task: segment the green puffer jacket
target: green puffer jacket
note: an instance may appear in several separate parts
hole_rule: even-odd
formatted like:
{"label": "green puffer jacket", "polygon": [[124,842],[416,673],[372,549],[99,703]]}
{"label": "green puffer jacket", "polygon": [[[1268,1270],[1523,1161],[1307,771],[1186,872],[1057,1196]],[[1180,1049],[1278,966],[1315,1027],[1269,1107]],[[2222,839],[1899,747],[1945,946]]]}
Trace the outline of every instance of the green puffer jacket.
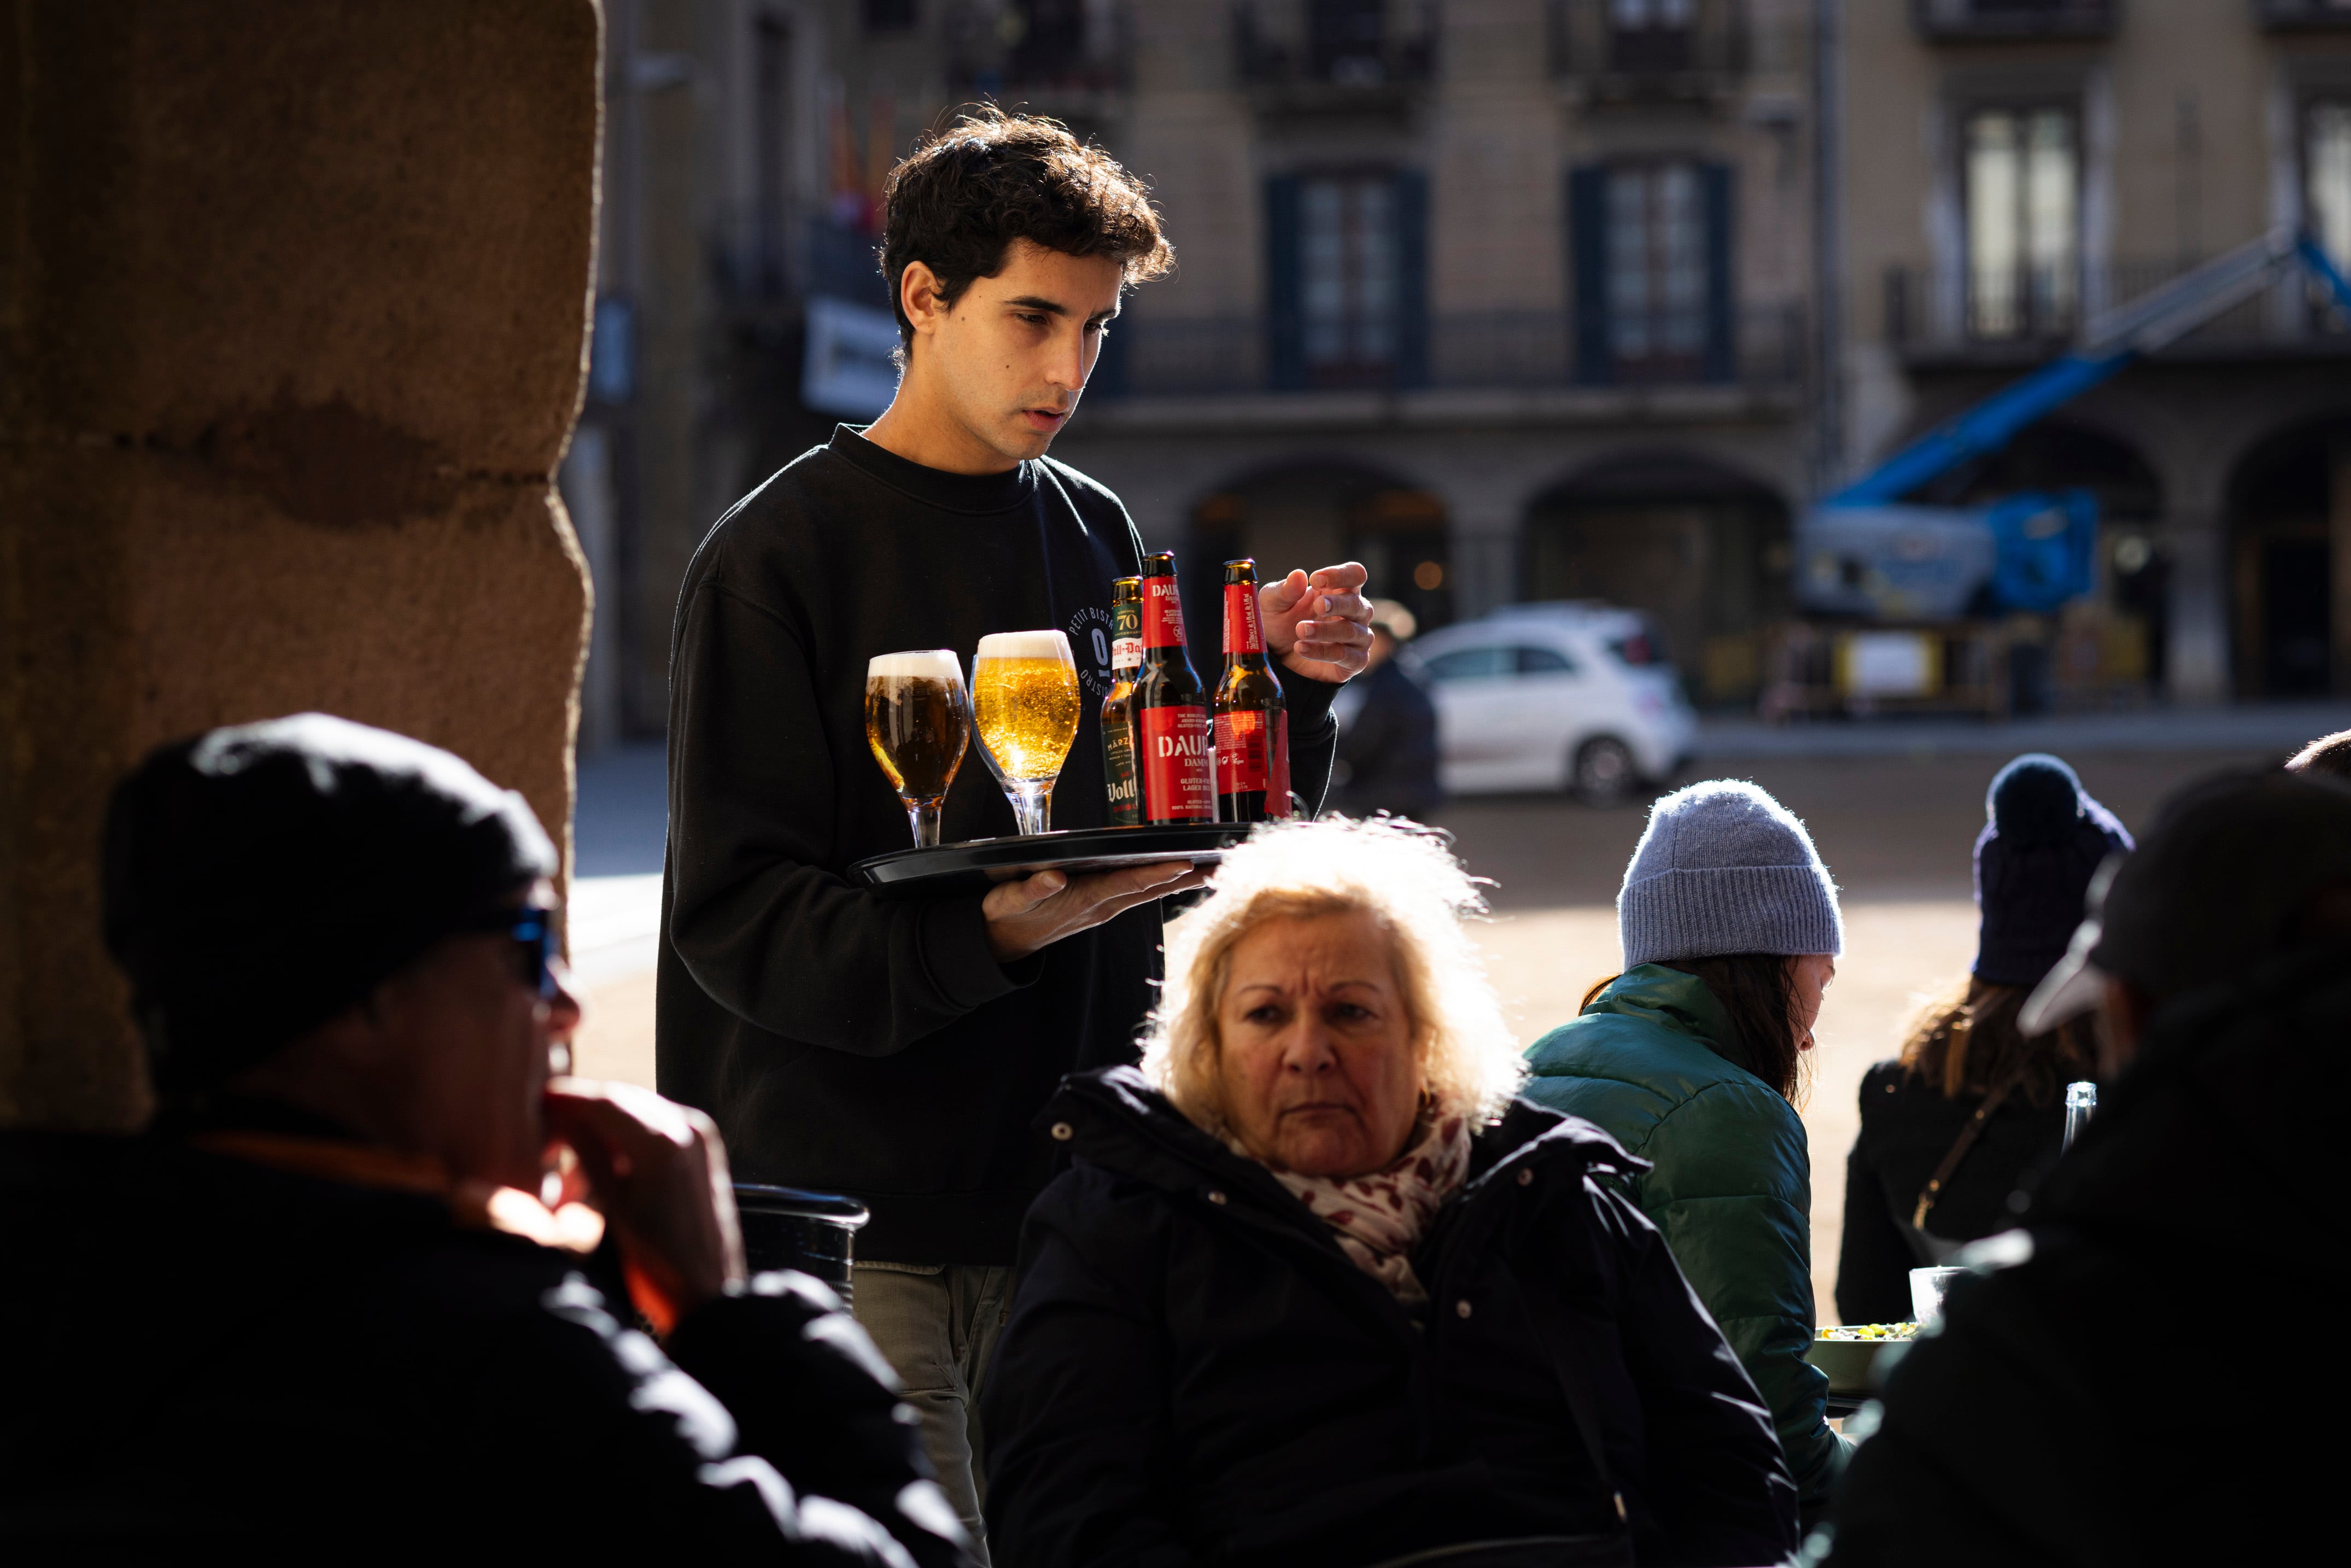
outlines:
{"label": "green puffer jacket", "polygon": [[1702,979],[1656,964],[1625,971],[1571,1022],[1551,1032],[1527,1052],[1533,1075],[1522,1092],[1530,1100],[1594,1123],[1654,1167],[1632,1181],[1635,1200],[1666,1238],[1677,1262],[1767,1402],[1803,1502],[1824,1500],[1843,1469],[1850,1447],[1825,1425],[1826,1376],[1803,1359],[1815,1330],[1810,1270],[1808,1141],[1802,1124],[1788,1103],[1740,1064],[1735,1028]]}

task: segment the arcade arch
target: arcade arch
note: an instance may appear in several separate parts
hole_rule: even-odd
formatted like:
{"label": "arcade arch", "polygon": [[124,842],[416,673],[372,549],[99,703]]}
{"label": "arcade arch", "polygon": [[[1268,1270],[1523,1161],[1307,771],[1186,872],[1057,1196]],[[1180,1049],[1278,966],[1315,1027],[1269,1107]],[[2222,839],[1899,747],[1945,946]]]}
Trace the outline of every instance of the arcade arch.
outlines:
{"label": "arcade arch", "polygon": [[2230,602],[2234,678],[2238,694],[2246,696],[2311,696],[2351,691],[2351,415],[2305,422],[2273,434],[2249,449],[2232,468],[2227,487]]}
{"label": "arcade arch", "polygon": [[1354,559],[1366,565],[1371,595],[1404,601],[1425,630],[1453,620],[1455,601],[1446,505],[1435,493],[1398,475],[1346,461],[1316,461],[1260,471],[1206,496],[1193,509],[1190,558],[1183,566],[1188,611],[1197,592],[1215,586],[1218,563],[1234,556],[1254,556],[1265,572]]}
{"label": "arcade arch", "polygon": [[1605,460],[1537,495],[1526,508],[1519,595],[1524,600],[1596,599],[1643,610],[1654,616],[1699,700],[1719,706],[1751,702],[1761,674],[1761,632],[1789,612],[1790,522],[1787,504],[1773,489],[1720,465],[1683,452],[1656,452]]}

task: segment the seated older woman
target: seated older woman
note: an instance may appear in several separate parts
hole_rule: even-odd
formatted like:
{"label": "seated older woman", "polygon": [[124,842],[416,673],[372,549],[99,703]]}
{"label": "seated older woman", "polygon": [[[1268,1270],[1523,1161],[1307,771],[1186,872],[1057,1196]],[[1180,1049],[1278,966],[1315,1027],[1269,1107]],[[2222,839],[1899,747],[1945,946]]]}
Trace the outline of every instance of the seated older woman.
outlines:
{"label": "seated older woman", "polygon": [[1651,1225],[1601,1178],[1639,1166],[1597,1128],[1513,1098],[1521,1065],[1461,919],[1479,906],[1473,885],[1432,834],[1384,821],[1267,829],[1226,859],[1207,900],[1169,929],[1166,988],[1140,1071],[1117,1067],[1070,1077],[1040,1122],[1072,1159],[1028,1215],[1016,1297],[981,1398],[989,1461],[987,1511],[995,1559],[1021,1565],[1382,1564],[1765,1563],[1796,1545],[1794,1490],[1761,1402]]}

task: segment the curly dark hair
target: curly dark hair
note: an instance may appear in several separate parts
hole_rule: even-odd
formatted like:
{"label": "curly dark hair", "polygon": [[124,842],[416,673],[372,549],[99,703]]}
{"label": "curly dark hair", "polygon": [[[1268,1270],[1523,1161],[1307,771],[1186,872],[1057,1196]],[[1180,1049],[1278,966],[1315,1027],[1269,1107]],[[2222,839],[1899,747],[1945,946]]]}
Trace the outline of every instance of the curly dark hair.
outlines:
{"label": "curly dark hair", "polygon": [[885,185],[881,258],[904,348],[910,352],[914,334],[899,298],[904,271],[919,259],[938,277],[941,301],[951,308],[973,279],[999,273],[1011,242],[1020,238],[1071,256],[1105,256],[1122,263],[1127,285],[1166,274],[1174,257],[1144,183],[1097,146],[1081,143],[1058,120],[1008,114],[990,106],[967,112],[944,132],[931,132],[893,170]]}

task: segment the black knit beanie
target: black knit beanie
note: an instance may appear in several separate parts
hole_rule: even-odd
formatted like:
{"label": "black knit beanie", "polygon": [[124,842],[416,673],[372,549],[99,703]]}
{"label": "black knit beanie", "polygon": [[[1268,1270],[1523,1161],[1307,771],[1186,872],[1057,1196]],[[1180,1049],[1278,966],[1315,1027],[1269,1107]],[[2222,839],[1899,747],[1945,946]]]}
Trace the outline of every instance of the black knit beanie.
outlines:
{"label": "black knit beanie", "polygon": [[1976,897],[1980,912],[1979,949],[1972,974],[1985,983],[2032,987],[2058,962],[2081,919],[2090,881],[2107,854],[2133,848],[2131,837],[2111,812],[2085,791],[2070,766],[2048,754],[2025,754],[2011,760],[1995,776],[1986,797],[1987,824],[1974,844]]}
{"label": "black knit beanie", "polygon": [[353,1003],[447,934],[557,867],[554,847],[520,795],[496,788],[455,755],[405,737],[316,713],[216,730],[157,749],[114,790],[104,841],[105,942],[129,977],[159,1092],[169,1101],[216,1088]]}

